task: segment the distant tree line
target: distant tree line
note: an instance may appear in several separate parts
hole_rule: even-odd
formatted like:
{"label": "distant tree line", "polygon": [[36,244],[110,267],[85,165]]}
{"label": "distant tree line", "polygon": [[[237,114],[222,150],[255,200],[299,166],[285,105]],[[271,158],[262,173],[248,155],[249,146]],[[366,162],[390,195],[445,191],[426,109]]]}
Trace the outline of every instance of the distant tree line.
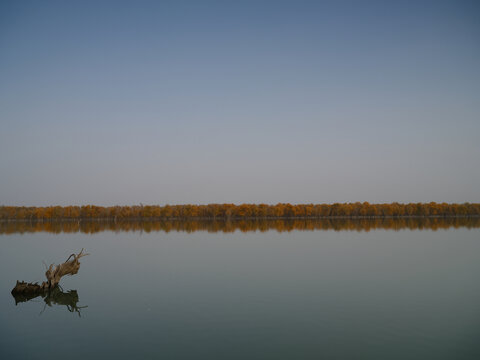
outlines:
{"label": "distant tree line", "polygon": [[414,203],[402,204],[398,203],[380,204],[358,203],[311,204],[298,204],[280,203],[275,205],[259,204],[243,204],[239,205],[231,204],[185,205],[167,205],[163,206],[153,205],[118,206],[105,207],[92,205],[76,206],[23,207],[15,206],[0,206],[0,220],[28,220],[99,219],[110,220],[133,219],[249,219],[255,218],[260,219],[318,218],[341,217],[349,218],[366,217],[437,217],[480,216],[480,204],[476,203],[453,204],[432,202],[428,203]]}

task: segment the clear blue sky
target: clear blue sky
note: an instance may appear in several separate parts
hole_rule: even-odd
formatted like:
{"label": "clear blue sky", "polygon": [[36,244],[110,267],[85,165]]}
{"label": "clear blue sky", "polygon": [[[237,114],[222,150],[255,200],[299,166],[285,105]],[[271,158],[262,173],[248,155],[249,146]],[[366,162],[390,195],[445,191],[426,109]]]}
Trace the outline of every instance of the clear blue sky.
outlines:
{"label": "clear blue sky", "polygon": [[0,1],[0,205],[128,204],[282,202],[415,202],[419,201],[480,202],[480,4],[475,1],[90,1]]}

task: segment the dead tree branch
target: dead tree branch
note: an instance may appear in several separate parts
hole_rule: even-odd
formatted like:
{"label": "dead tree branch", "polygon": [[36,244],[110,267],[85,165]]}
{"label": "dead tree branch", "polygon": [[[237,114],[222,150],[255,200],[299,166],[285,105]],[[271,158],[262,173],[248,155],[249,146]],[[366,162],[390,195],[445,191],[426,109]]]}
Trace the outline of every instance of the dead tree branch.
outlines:
{"label": "dead tree branch", "polygon": [[78,273],[80,266],[79,259],[90,254],[84,252],[84,248],[77,254],[71,254],[64,263],[58,265],[52,264],[49,266],[45,274],[47,279],[40,285],[37,283],[30,283],[17,281],[16,285],[12,291],[12,295],[22,295],[26,298],[32,298],[48,292],[56,287],[59,283],[62,277],[66,275],[73,275]]}

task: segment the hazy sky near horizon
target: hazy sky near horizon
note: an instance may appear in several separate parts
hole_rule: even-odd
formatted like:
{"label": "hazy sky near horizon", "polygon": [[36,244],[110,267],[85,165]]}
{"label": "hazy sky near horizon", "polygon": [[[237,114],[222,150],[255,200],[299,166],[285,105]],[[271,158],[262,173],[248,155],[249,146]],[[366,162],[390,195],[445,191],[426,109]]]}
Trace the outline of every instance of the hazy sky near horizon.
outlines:
{"label": "hazy sky near horizon", "polygon": [[480,202],[480,4],[474,1],[7,1],[0,2],[0,205],[132,204],[326,202],[415,202],[419,201]]}

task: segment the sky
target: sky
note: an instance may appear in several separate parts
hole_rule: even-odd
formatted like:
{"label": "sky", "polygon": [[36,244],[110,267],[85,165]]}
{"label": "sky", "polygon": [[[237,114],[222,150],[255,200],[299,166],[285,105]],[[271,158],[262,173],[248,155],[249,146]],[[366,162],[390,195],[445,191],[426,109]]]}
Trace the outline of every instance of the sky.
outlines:
{"label": "sky", "polygon": [[0,205],[40,206],[97,204],[95,205],[249,203],[418,202],[480,202],[480,4],[476,1],[39,1],[4,1],[0,1]]}

